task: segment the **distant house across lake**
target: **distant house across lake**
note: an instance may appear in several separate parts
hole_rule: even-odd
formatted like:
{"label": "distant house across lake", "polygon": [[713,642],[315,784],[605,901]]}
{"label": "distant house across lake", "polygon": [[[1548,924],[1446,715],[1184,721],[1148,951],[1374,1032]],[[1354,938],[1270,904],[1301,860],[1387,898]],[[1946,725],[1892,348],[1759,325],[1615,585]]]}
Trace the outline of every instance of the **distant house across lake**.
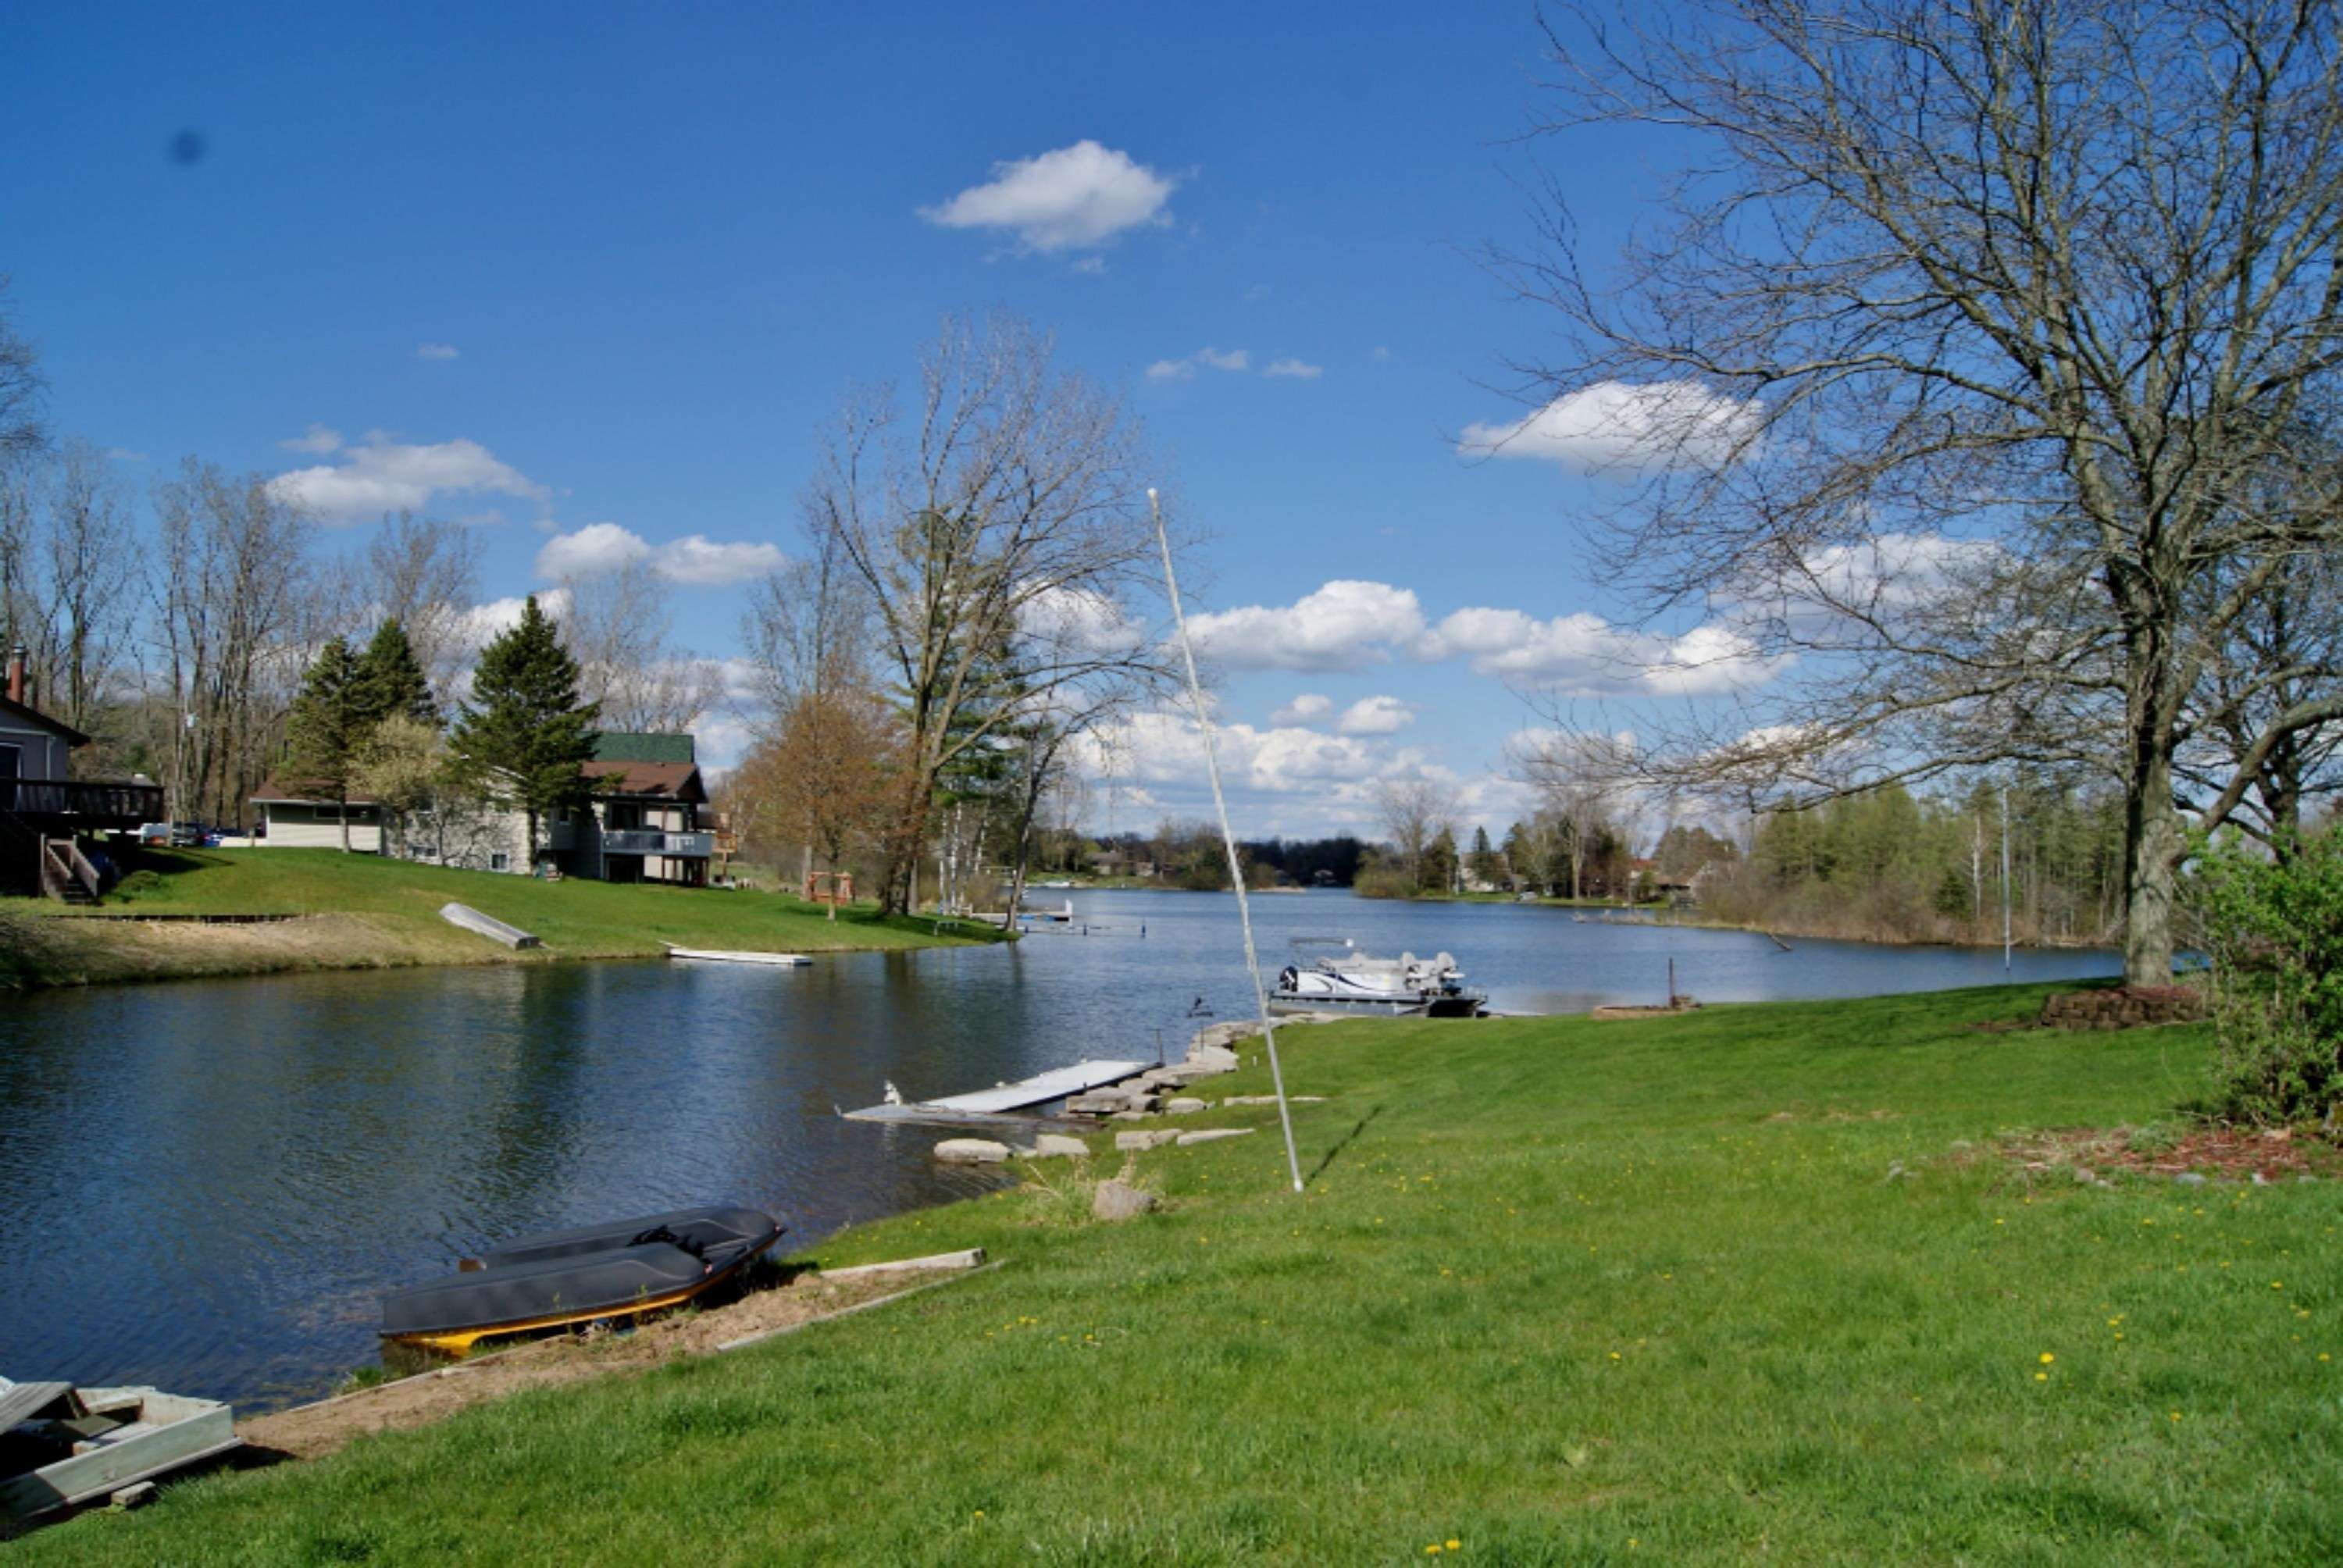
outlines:
{"label": "distant house across lake", "polygon": [[[595,758],[580,767],[595,791],[585,807],[558,810],[541,824],[538,860],[562,875],[610,881],[706,886],[715,835],[703,821],[709,798],[696,761],[696,739],[689,734],[611,732],[598,737]],[[346,809],[297,780],[273,775],[252,798],[266,826],[266,845],[339,848],[342,810],[348,810],[352,849],[474,869],[528,873],[525,814],[474,801],[445,800],[437,807],[387,820],[379,805],[354,799]]]}

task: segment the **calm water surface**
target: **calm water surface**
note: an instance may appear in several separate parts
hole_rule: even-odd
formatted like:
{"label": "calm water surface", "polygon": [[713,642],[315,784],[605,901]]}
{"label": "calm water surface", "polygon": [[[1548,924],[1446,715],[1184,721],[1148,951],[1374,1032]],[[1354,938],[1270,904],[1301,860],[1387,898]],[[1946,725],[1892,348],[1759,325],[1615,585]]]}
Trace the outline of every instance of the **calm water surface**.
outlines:
{"label": "calm water surface", "polygon": [[[1251,1006],[1226,895],[1075,893],[1076,923],[1009,948],[834,956],[796,971],[651,962],[327,975],[162,984],[0,998],[0,1375],[163,1386],[260,1406],[313,1396],[374,1355],[378,1292],[452,1269],[456,1259],[506,1233],[732,1198],[771,1209],[799,1245],[850,1222],[980,1191],[999,1178],[928,1161],[934,1132],[841,1122],[832,1111],[875,1102],[888,1079],[915,1097],[965,1091],[1092,1056],[1180,1053],[1197,999],[1224,1019]],[[1282,963],[1294,935],[1351,936],[1376,952],[1453,950],[1501,1010],[1549,1012],[1662,998],[1672,957],[1679,988],[1711,1001],[1863,995],[2002,981],[1999,952],[1800,941],[1785,955],[1762,936],[1577,921],[1551,908],[1378,903],[1317,892],[1255,900],[1264,964]],[[2071,950],[2017,954],[2016,980],[2114,974],[2111,954]]]}

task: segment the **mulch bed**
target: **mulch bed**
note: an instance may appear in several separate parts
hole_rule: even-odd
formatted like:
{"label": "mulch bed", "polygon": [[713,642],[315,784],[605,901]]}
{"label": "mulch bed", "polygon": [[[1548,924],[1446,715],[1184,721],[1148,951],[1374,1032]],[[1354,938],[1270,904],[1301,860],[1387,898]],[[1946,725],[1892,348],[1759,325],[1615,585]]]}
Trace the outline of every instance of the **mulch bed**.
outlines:
{"label": "mulch bed", "polygon": [[2324,1179],[2343,1177],[2343,1150],[2309,1131],[2205,1126],[2175,1137],[2154,1133],[2134,1145],[2142,1130],[2131,1128],[2061,1130],[2015,1136],[2001,1143],[2002,1153],[2030,1173],[2070,1172],[2080,1169],[2101,1174],[2119,1171],[2168,1178],[2193,1171],[2218,1180],[2249,1181],[2256,1175],[2271,1181],[2308,1175]]}
{"label": "mulch bed", "polygon": [[2200,1021],[2208,1015],[2208,998],[2200,988],[2183,985],[2151,988],[2117,987],[2055,994],[2046,1000],[2038,1014],[2030,1018],[1988,1020],[1967,1025],[1974,1032],[2000,1033],[2041,1029],[2110,1031],[2132,1028]]}

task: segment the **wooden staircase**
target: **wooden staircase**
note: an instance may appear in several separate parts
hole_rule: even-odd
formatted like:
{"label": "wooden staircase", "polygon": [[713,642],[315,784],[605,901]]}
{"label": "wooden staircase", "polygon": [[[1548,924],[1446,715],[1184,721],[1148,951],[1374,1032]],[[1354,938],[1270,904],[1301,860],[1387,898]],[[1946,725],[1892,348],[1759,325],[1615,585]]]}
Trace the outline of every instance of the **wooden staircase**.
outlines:
{"label": "wooden staircase", "polygon": [[100,902],[100,876],[73,839],[44,839],[42,842],[42,879],[44,894],[72,905],[91,906]]}
{"label": "wooden staircase", "polygon": [[35,892],[73,905],[86,906],[100,902],[101,879],[98,872],[72,837],[53,837],[35,830],[13,813],[0,809],[0,890]]}

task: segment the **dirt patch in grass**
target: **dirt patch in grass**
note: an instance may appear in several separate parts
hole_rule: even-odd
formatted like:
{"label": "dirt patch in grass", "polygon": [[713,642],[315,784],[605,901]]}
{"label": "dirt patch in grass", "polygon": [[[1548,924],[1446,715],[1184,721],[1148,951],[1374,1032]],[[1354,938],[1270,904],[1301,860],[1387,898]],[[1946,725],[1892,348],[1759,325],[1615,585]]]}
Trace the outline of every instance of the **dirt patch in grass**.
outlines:
{"label": "dirt patch in grass", "polygon": [[2118,1171],[2168,1178],[2193,1171],[2216,1179],[2247,1181],[2258,1175],[2269,1181],[2306,1175],[2327,1179],[2343,1178],[2343,1150],[2316,1134],[2299,1130],[2155,1125],[2108,1129],[2068,1129],[2016,1135],[2003,1141],[1999,1151],[2029,1174],[2060,1173],[2071,1179],[2081,1170],[2101,1176]]}
{"label": "dirt patch in grass", "polygon": [[876,1273],[833,1280],[810,1271],[748,1291],[720,1306],[673,1312],[628,1332],[576,1332],[535,1340],[313,1403],[238,1422],[237,1432],[247,1443],[299,1459],[321,1458],[369,1433],[423,1426],[525,1389],[554,1387],[613,1374],[638,1372],[676,1359],[712,1354],[726,1342],[808,1323],[940,1281],[966,1277],[967,1270]]}

